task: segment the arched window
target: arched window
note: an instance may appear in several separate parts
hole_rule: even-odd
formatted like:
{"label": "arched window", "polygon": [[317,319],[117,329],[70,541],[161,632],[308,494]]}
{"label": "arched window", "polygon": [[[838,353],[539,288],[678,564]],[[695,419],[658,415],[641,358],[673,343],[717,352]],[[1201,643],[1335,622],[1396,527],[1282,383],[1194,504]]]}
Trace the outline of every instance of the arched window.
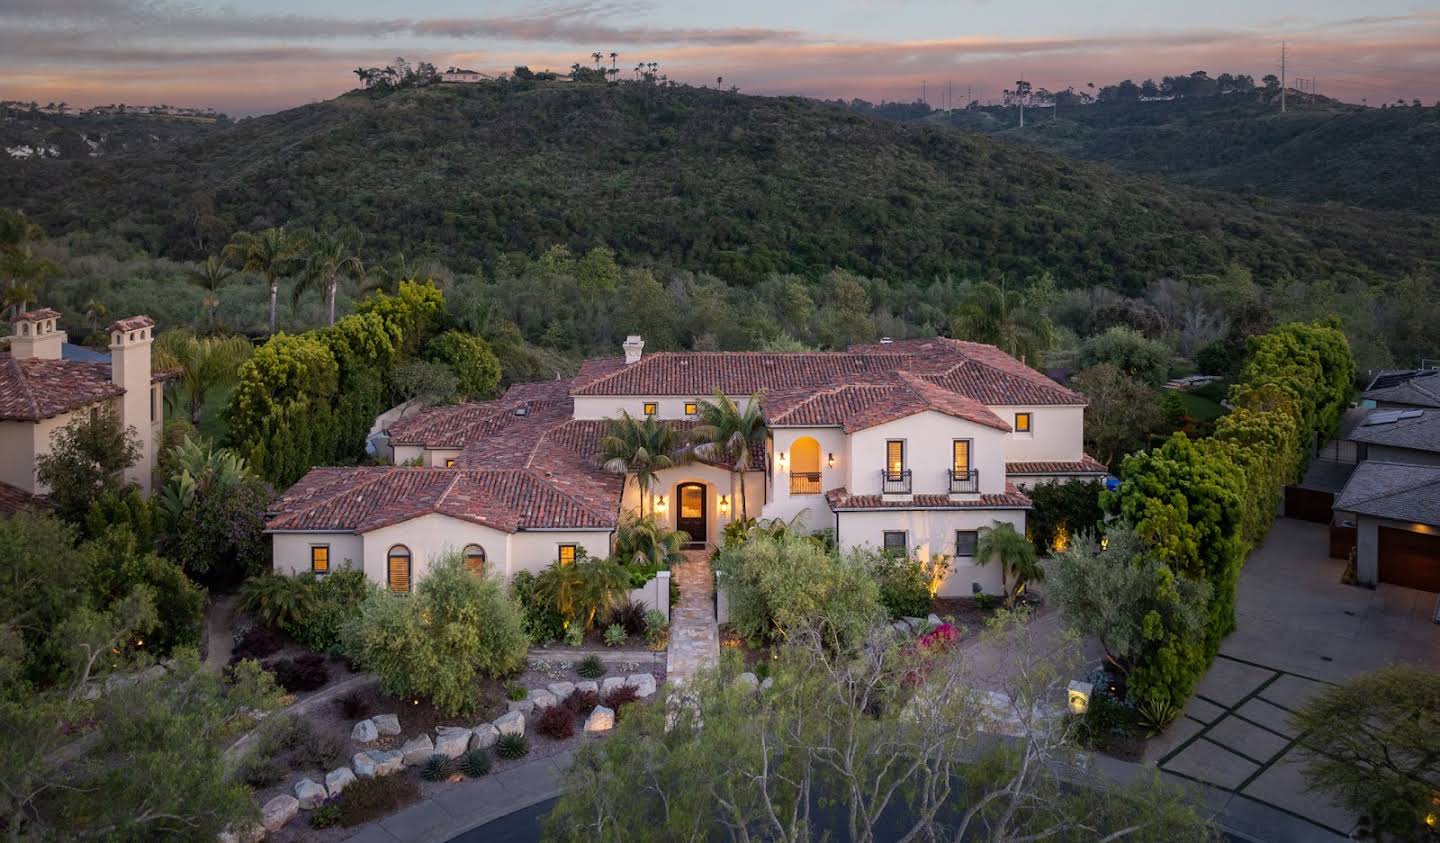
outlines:
{"label": "arched window", "polygon": [[470,573],[478,575],[483,575],[486,561],[486,553],[483,547],[475,544],[465,546],[463,554],[466,568]]}
{"label": "arched window", "polygon": [[411,570],[411,553],[408,548],[402,545],[396,545],[391,548],[387,555],[387,574],[388,586],[392,592],[410,592]]}
{"label": "arched window", "polygon": [[817,495],[821,493],[820,447],[818,442],[813,437],[803,436],[794,441],[791,446],[790,465],[790,494],[795,495]]}

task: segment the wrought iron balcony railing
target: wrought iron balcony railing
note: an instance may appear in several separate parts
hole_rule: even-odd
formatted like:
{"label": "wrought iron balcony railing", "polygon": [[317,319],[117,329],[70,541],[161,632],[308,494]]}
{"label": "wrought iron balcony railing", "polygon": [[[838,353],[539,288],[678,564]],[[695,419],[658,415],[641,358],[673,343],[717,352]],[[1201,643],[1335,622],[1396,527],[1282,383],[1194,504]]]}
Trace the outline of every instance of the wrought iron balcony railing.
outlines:
{"label": "wrought iron balcony railing", "polygon": [[790,495],[817,495],[821,493],[821,472],[790,472]]}
{"label": "wrought iron balcony railing", "polygon": [[948,470],[949,478],[949,490],[951,494],[979,493],[979,481],[978,470],[958,471],[954,469]]}
{"label": "wrought iron balcony railing", "polygon": [[898,472],[882,469],[882,494],[911,494],[912,489],[911,476],[911,471],[907,469]]}

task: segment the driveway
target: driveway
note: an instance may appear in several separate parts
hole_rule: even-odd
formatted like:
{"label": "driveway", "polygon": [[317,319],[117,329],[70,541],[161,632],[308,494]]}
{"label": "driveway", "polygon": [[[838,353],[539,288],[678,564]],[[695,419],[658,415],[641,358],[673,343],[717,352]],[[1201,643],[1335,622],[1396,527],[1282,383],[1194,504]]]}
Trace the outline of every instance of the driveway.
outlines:
{"label": "driveway", "polygon": [[[1340,584],[1344,562],[1328,559],[1328,527],[1284,518],[1278,519],[1263,545],[1252,552],[1241,575],[1237,605],[1237,629],[1223,643],[1219,657],[1200,683],[1182,718],[1147,747],[1147,759],[1165,772],[1200,784],[1211,804],[1226,813],[1227,826],[1267,841],[1336,839],[1353,831],[1357,818],[1317,794],[1307,793],[1293,746],[1298,736],[1288,723],[1290,714],[1327,686],[1390,664],[1409,662],[1440,669],[1440,626],[1431,621],[1436,594],[1382,584],[1373,590]],[[1276,826],[1274,810],[1293,820]]]}

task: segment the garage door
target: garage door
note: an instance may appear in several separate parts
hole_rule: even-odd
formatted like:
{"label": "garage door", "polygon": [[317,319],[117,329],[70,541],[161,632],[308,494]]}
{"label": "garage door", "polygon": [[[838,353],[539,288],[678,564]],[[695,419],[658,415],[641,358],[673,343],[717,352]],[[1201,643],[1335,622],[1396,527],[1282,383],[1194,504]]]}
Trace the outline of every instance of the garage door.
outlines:
{"label": "garage door", "polygon": [[1284,491],[1284,512],[1287,517],[1329,525],[1333,517],[1332,508],[1334,496],[1332,492],[1308,489],[1297,486],[1287,486]]}
{"label": "garage door", "polygon": [[1381,526],[1378,530],[1378,543],[1379,577],[1380,581],[1427,591],[1440,592],[1440,534],[1417,533],[1399,529]]}

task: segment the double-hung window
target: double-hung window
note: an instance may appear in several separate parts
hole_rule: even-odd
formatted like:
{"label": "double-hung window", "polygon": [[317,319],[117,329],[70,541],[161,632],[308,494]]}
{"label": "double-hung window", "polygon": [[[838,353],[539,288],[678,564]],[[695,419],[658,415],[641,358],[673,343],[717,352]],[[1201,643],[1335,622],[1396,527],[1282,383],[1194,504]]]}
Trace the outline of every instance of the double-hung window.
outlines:
{"label": "double-hung window", "polygon": [[905,469],[905,440],[886,440],[886,469],[887,478],[893,480],[900,480]]}
{"label": "double-hung window", "polygon": [[558,547],[558,560],[561,565],[569,565],[575,563],[577,552],[577,545],[573,544],[560,544]]}
{"label": "double-hung window", "polygon": [[952,467],[956,477],[961,478],[966,477],[971,469],[971,452],[972,440],[966,439],[957,439],[952,441]]}
{"label": "double-hung window", "polygon": [[310,555],[311,571],[318,575],[329,573],[330,568],[330,550],[329,545],[312,545],[310,548]]}
{"label": "double-hung window", "polygon": [[885,531],[883,535],[883,549],[885,554],[890,555],[902,556],[908,554],[908,533],[904,531]]}
{"label": "double-hung window", "polygon": [[955,555],[958,557],[974,557],[978,541],[978,531],[972,530],[956,530],[956,536]]}

